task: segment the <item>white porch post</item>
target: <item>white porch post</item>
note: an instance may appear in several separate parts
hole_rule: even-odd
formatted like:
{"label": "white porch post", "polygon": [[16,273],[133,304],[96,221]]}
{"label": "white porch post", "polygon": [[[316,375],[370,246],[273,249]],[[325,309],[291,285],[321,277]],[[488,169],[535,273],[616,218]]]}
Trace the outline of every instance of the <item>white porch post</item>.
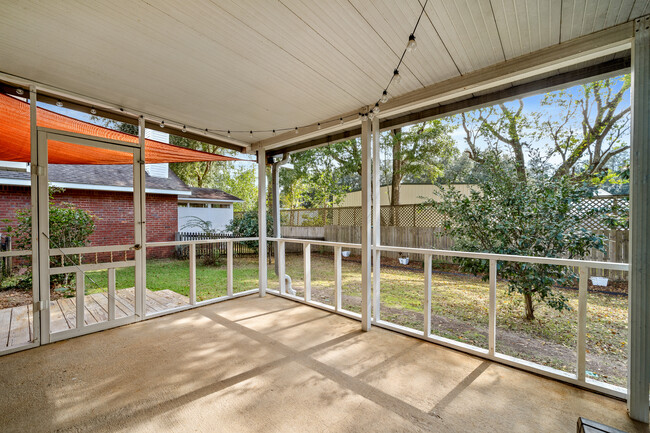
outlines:
{"label": "white porch post", "polygon": [[362,311],[362,330],[367,331],[371,329],[371,268],[370,264],[371,252],[371,148],[371,134],[370,123],[366,116],[361,122],[362,128],[361,136],[362,158],[362,233],[361,237],[362,261],[362,297],[361,301]]}
{"label": "white porch post", "polygon": [[631,136],[630,209],[630,261],[629,284],[629,326],[628,409],[630,417],[639,421],[648,422],[649,412],[650,358],[648,340],[650,336],[650,319],[648,315],[650,309],[650,121],[650,15],[636,20],[631,64],[632,72],[632,89],[631,100],[632,112]]}
{"label": "white porch post", "polygon": [[266,168],[266,156],[264,148],[257,151],[258,165],[258,218],[259,240],[259,296],[264,297],[266,293],[267,281],[267,227],[266,204],[267,187]]}
{"label": "white porch post", "polygon": [[[381,209],[380,190],[381,192],[380,175],[380,141],[379,119],[376,115],[372,121],[372,149],[373,151],[372,166],[372,243],[373,247],[378,247],[381,242],[380,213]],[[373,314],[374,321],[380,320],[380,289],[381,251],[373,251],[373,263],[372,280],[373,292],[372,296]]]}

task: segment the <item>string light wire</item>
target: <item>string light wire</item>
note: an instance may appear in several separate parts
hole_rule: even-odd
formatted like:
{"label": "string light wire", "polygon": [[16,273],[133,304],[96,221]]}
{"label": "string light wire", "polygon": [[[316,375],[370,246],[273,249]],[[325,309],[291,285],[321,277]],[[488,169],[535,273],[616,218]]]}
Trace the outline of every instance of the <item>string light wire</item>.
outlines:
{"label": "string light wire", "polygon": [[[429,0],[425,0],[413,30],[408,37],[408,41],[390,78],[379,99],[373,104],[367,106],[357,114],[349,115],[328,121],[315,123],[299,126],[272,129],[256,130],[205,129],[204,132],[216,133],[222,135],[226,134],[229,139],[232,134],[243,134],[248,133],[251,138],[255,134],[271,133],[275,137],[277,133],[293,131],[297,134],[300,129],[316,126],[319,130],[325,125],[338,123],[342,125],[345,119],[352,120],[356,118],[366,119],[375,117],[380,111],[380,104],[386,103],[390,97],[388,91],[392,84],[397,84],[402,80],[398,70],[402,65],[407,52],[411,52],[416,50],[415,35]],[[161,121],[161,128],[165,126],[165,122]],[[188,129],[183,125],[183,132]]]}

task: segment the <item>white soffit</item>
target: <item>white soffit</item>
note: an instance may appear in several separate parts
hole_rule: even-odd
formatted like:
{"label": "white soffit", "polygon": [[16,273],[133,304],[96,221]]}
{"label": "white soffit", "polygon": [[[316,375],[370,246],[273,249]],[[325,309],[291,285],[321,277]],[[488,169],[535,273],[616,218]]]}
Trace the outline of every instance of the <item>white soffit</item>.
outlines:
{"label": "white soffit", "polygon": [[[361,106],[375,102],[389,79],[425,0],[321,0],[289,0],[271,1],[249,0],[192,0],[181,2],[171,0],[91,2],[64,0],[48,2],[24,0],[17,2],[4,1],[0,18],[0,72],[21,77],[202,129],[267,130],[309,124],[358,110]],[[618,24],[649,13],[649,0],[430,0],[417,32],[418,51],[408,54],[401,70],[402,82],[389,90],[395,97]],[[249,134],[233,134],[233,138],[253,143],[269,137],[271,133]]]}

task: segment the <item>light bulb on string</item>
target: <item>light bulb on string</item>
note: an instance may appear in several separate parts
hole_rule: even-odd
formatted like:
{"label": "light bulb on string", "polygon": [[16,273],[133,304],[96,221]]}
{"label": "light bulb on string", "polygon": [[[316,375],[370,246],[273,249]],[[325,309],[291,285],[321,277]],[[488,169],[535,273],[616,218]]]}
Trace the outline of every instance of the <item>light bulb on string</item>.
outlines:
{"label": "light bulb on string", "polygon": [[382,94],[382,96],[380,100],[382,103],[386,103],[389,99],[390,97],[385,89]]}
{"label": "light bulb on string", "polygon": [[164,128],[165,126],[165,122],[163,121],[161,121],[160,126],[159,124],[160,128]]}
{"label": "light bulb on string", "polygon": [[23,89],[19,88],[16,89],[16,94],[19,95],[23,95],[24,93]]}
{"label": "light bulb on string", "polygon": [[253,138],[253,131],[251,131],[253,130],[249,131],[249,134],[250,138]]}
{"label": "light bulb on string", "polygon": [[295,134],[298,134],[299,132],[299,131],[298,127],[295,127]]}
{"label": "light bulb on string", "polygon": [[343,123],[343,119],[342,116],[339,120],[339,124],[342,125],[343,125],[344,121]]}
{"label": "light bulb on string", "polygon": [[368,113],[368,118],[371,122],[374,119],[375,115],[372,111]]}
{"label": "light bulb on string", "polygon": [[417,50],[417,45],[414,34],[412,34],[409,36],[409,40],[407,44],[406,51],[408,52],[412,52]]}
{"label": "light bulb on string", "polygon": [[184,124],[181,130],[183,133],[187,132],[187,129],[185,125]]}
{"label": "light bulb on string", "polygon": [[272,131],[272,134],[275,138],[276,134],[276,130],[274,128]]}
{"label": "light bulb on string", "polygon": [[395,68],[393,77],[393,81],[395,84],[399,84],[401,81],[401,77],[398,69],[396,69]]}
{"label": "light bulb on string", "polygon": [[380,112],[379,103],[376,103],[373,109],[372,108],[372,112],[376,115]]}
{"label": "light bulb on string", "polygon": [[57,100],[56,105],[58,107],[63,107],[63,102],[61,100]]}
{"label": "light bulb on string", "polygon": [[90,112],[90,114],[95,115],[97,114],[97,112],[95,108],[93,107],[91,107]]}
{"label": "light bulb on string", "polygon": [[231,136],[231,132],[229,129],[227,132],[227,137],[230,138]]}
{"label": "light bulb on string", "polygon": [[318,130],[322,129],[321,128],[321,123],[318,123],[317,126]]}

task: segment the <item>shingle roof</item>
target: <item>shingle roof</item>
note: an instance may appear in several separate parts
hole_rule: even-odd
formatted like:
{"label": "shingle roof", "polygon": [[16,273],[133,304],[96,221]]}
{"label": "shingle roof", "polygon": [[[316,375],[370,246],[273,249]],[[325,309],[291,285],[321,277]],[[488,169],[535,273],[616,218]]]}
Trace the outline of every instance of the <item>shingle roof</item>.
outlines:
{"label": "shingle roof", "polygon": [[[133,187],[133,168],[129,165],[62,165],[52,164],[48,166],[48,180],[52,182],[122,187]],[[163,178],[153,177],[147,174],[145,179],[147,189],[153,189],[177,191],[189,191],[190,189],[170,168],[168,178]],[[30,173],[22,172],[0,170],[0,184],[2,183],[1,179],[24,180],[30,180]]]}
{"label": "shingle roof", "polygon": [[243,201],[243,200],[233,195],[218,189],[190,187],[191,196],[185,198],[196,199],[208,199],[213,200],[236,201]]}

